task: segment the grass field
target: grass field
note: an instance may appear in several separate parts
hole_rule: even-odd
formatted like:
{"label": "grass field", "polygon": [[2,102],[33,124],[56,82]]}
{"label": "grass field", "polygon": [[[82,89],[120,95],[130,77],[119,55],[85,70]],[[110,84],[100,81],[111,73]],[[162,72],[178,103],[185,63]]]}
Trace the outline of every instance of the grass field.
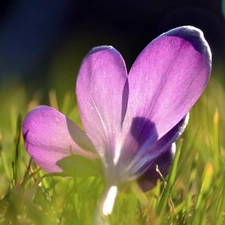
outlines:
{"label": "grass field", "polygon": [[[194,225],[207,224],[219,225],[224,223],[225,195],[225,141],[224,137],[225,115],[224,93],[223,82],[215,77],[220,77],[215,70],[205,91],[190,113],[190,121],[183,135],[177,142],[177,153],[170,173],[165,182],[159,182],[154,189],[143,194],[135,183],[129,184],[119,191],[113,212],[109,217],[107,223],[115,225],[180,224],[190,224]],[[21,124],[27,112],[35,106],[44,103],[37,95],[29,96],[24,86],[20,84],[4,91],[0,97],[0,204],[0,224],[44,224],[53,225],[78,224],[82,225],[97,224],[95,221],[98,203],[104,188],[104,180],[98,177],[80,178],[67,178],[59,176],[46,175],[44,171],[39,169],[30,159],[24,147],[21,135]],[[75,97],[73,92],[58,94],[57,89],[49,91],[49,101],[44,102],[58,109],[80,125],[79,115],[74,103]],[[59,95],[63,100],[57,101]]]}

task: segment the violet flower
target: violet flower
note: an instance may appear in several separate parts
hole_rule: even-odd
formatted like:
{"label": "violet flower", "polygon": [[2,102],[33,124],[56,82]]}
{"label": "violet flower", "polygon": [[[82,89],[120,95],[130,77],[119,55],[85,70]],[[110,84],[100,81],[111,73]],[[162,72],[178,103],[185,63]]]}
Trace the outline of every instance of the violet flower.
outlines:
{"label": "violet flower", "polygon": [[48,172],[58,172],[74,170],[77,174],[91,175],[95,173],[102,173],[105,179],[106,191],[102,206],[103,214],[107,215],[111,212],[115,196],[119,185],[136,179],[143,190],[147,191],[153,187],[159,176],[155,171],[155,162],[164,176],[167,174],[175,152],[175,141],[186,128],[188,112],[203,92],[209,78],[211,70],[211,54],[210,49],[200,30],[190,26],[186,26],[173,29],[161,35],[151,42],[140,54],[132,66],[128,75],[125,63],[120,53],[114,48],[110,46],[101,46],[92,49],[84,59],[80,68],[76,85],[76,92],[80,116],[85,132],[69,119],[58,111],[48,106],[40,106],[31,111],[25,118],[23,126],[23,133],[26,149],[37,165]]}

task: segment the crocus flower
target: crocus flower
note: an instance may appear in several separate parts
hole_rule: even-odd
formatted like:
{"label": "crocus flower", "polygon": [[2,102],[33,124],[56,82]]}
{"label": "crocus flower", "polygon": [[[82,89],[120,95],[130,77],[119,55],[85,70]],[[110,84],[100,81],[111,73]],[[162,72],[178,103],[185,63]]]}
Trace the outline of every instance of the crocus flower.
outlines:
{"label": "crocus flower", "polygon": [[[23,124],[23,133],[26,149],[37,165],[48,172],[74,171],[77,175],[82,174],[103,173],[107,189],[102,207],[105,215],[110,214],[112,202],[115,197],[118,186],[125,183],[136,179],[140,185],[145,191],[153,187],[159,176],[155,171],[155,163],[157,163],[162,174],[167,174],[175,152],[175,141],[185,129],[187,122],[188,112],[203,92],[209,78],[211,70],[211,53],[208,45],[199,29],[189,26],[182,26],[164,33],[151,42],[140,54],[132,66],[128,74],[124,61],[120,53],[114,48],[110,46],[101,46],[92,49],[83,60],[79,72],[76,85],[77,102],[84,131],[64,115],[49,106],[40,106],[31,111],[26,117]],[[75,167],[77,162],[79,166]]]}

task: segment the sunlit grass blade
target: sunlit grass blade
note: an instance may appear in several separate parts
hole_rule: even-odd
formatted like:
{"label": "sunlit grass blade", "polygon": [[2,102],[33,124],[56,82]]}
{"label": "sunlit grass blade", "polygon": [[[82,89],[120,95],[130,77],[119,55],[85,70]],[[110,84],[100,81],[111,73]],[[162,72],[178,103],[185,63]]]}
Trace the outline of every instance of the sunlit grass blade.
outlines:
{"label": "sunlit grass blade", "polygon": [[13,163],[12,161],[13,173],[13,180],[15,186],[18,182],[18,176],[19,168],[18,164],[19,156],[19,148],[21,136],[21,132],[22,120],[20,115],[18,115],[17,120],[17,126],[15,138],[15,155]]}
{"label": "sunlit grass blade", "polygon": [[225,219],[224,220],[225,216],[225,189],[222,181],[221,183],[222,188],[221,186],[222,191],[218,193],[215,203],[215,211],[213,217],[214,215],[213,219],[213,223],[216,225],[219,225],[223,223],[224,223]]}
{"label": "sunlit grass blade", "polygon": [[3,150],[2,135],[1,128],[0,131],[0,156],[2,168],[1,169],[3,170],[9,180],[11,177],[11,176],[9,164],[7,160],[7,157],[5,151]]}
{"label": "sunlit grass blade", "polygon": [[206,219],[207,202],[212,191],[211,187],[214,173],[212,164],[210,163],[208,163],[205,168],[202,178],[201,182],[201,186],[197,197],[197,201],[195,207],[193,217],[192,224],[206,224],[203,222],[207,220]]}
{"label": "sunlit grass blade", "polygon": [[50,106],[58,110],[59,109],[58,104],[56,93],[56,91],[54,90],[50,90],[49,92],[49,96]]}
{"label": "sunlit grass blade", "polygon": [[156,210],[158,215],[163,216],[161,215],[165,212],[166,208],[167,204],[168,206],[168,201],[172,201],[170,197],[170,193],[173,186],[176,178],[176,174],[178,169],[178,161],[179,161],[182,144],[182,140],[181,139],[177,148],[173,163],[171,168],[167,183],[166,187],[164,189],[159,201],[159,203],[157,206]]}
{"label": "sunlit grass blade", "polygon": [[197,199],[196,208],[197,209],[200,205],[202,201],[204,196],[206,195],[206,196],[210,193],[211,187],[212,182],[214,173],[212,164],[210,163],[208,163],[205,168],[203,175],[202,180],[200,191]]}
{"label": "sunlit grass blade", "polygon": [[189,196],[188,194],[186,203],[185,212],[185,213],[187,224],[191,224],[192,217],[193,205],[193,200],[192,191],[194,187],[195,181],[197,174],[197,166],[199,158],[199,154],[197,152],[194,159],[194,160],[191,167],[192,168],[189,180],[188,189]]}
{"label": "sunlit grass blade", "polygon": [[213,116],[213,151],[214,149],[213,154],[214,168],[216,176],[219,173],[220,169],[221,166],[219,165],[221,164],[220,161],[220,152],[219,135],[219,113],[218,109],[216,109]]}

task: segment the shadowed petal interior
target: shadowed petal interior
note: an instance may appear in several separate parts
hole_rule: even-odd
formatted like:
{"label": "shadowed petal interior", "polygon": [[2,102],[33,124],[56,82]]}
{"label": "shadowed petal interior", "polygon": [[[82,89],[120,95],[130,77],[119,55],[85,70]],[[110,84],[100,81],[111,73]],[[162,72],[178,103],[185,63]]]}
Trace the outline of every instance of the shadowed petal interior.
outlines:
{"label": "shadowed petal interior", "polygon": [[[157,180],[158,180],[162,179],[161,175],[162,175],[164,179],[167,174],[168,174],[173,161],[174,156],[176,151],[176,146],[174,142],[173,145],[167,149],[166,149],[165,153],[164,153],[154,160],[154,161],[145,173],[140,177],[137,179],[139,185],[143,191],[147,191],[150,190],[156,186]],[[157,168],[159,171],[156,170],[156,166]]]}
{"label": "shadowed petal interior", "polygon": [[148,146],[144,146],[144,148],[139,150],[139,151],[132,160],[128,168],[129,168],[131,174],[135,174],[137,178],[138,177],[141,176],[151,165],[154,161],[156,159],[166,152],[171,146],[180,136],[184,131],[188,123],[189,119],[189,114],[187,114],[183,119],[166,134],[148,148],[146,147]]}
{"label": "shadowed petal interior", "polygon": [[[166,134],[161,138],[153,144],[149,145],[147,140],[144,145],[140,146],[138,142],[134,137],[132,140],[128,139],[122,149],[121,154],[120,160],[117,165],[116,170],[118,172],[118,176],[122,179],[133,180],[138,178],[144,174],[154,162],[157,158],[164,154],[168,150],[169,150],[171,146],[180,136],[186,128],[189,117],[188,113],[181,121]],[[144,128],[147,132],[148,127]],[[147,178],[151,180],[151,176]]]}

